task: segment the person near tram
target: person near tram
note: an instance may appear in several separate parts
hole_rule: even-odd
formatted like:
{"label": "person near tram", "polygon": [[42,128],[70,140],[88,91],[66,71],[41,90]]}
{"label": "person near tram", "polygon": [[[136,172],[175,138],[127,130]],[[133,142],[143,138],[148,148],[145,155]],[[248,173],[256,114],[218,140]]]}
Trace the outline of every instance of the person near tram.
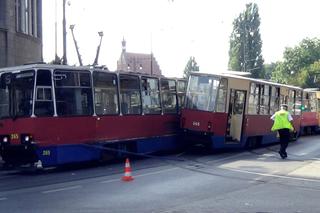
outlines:
{"label": "person near tram", "polygon": [[278,131],[278,132],[280,139],[280,148],[279,153],[282,159],[283,159],[287,158],[287,154],[286,149],[287,149],[290,138],[290,131],[294,131],[294,128],[292,123],[293,119],[291,115],[288,111],[288,107],[286,104],[282,104],[280,110],[274,113],[270,118],[274,121],[273,125],[271,129],[273,131]]}

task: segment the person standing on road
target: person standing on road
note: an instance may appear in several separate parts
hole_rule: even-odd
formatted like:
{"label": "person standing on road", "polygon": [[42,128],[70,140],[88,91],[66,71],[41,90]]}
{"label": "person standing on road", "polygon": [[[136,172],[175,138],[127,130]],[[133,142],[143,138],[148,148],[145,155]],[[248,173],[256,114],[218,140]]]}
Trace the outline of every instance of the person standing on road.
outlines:
{"label": "person standing on road", "polygon": [[283,159],[287,158],[287,154],[286,149],[288,145],[290,137],[290,131],[293,131],[294,129],[292,122],[293,119],[290,113],[287,111],[288,107],[286,104],[282,104],[280,110],[274,113],[270,118],[274,121],[273,125],[271,129],[273,131],[278,131],[280,138],[280,149],[279,153],[282,159]]}

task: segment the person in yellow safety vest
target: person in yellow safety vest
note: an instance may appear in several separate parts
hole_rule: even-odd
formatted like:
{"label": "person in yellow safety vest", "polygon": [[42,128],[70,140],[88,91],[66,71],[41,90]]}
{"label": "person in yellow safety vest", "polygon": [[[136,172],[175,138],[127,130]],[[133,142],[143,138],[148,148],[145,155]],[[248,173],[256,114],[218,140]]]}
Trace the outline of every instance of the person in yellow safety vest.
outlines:
{"label": "person in yellow safety vest", "polygon": [[271,117],[271,118],[274,122],[272,127],[271,130],[274,131],[278,131],[280,138],[280,149],[279,153],[282,159],[283,159],[287,158],[287,154],[286,149],[288,145],[290,137],[290,131],[294,131],[294,128],[292,123],[293,119],[291,115],[287,110],[288,106],[284,104],[282,104],[280,110],[274,113]]}

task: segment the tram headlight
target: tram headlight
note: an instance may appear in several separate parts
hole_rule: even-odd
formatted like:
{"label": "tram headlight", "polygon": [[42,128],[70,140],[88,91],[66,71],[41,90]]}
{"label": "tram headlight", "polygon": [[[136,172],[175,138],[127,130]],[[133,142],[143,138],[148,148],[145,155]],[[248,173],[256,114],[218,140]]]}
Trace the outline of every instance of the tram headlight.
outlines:
{"label": "tram headlight", "polygon": [[6,143],[10,140],[7,139],[9,138],[5,136],[5,138],[4,136],[2,142],[5,143]]}
{"label": "tram headlight", "polygon": [[10,140],[10,137],[6,135],[2,135],[1,137],[0,135],[0,143],[4,145],[11,143],[10,142],[9,138]]}
{"label": "tram headlight", "polygon": [[24,144],[31,144],[32,142],[32,135],[28,134],[22,134],[21,137],[21,143]]}

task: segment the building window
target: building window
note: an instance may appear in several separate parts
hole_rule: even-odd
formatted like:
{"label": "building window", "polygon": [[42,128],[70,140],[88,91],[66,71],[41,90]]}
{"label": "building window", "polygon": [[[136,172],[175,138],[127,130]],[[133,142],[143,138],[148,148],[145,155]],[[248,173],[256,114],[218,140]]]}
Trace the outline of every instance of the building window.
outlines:
{"label": "building window", "polygon": [[36,37],[41,37],[39,36],[38,27],[38,21],[39,5],[41,5],[37,2],[40,0],[16,0],[16,21],[17,31],[28,35]]}
{"label": "building window", "polygon": [[0,28],[5,28],[6,14],[6,1],[0,1]]}

